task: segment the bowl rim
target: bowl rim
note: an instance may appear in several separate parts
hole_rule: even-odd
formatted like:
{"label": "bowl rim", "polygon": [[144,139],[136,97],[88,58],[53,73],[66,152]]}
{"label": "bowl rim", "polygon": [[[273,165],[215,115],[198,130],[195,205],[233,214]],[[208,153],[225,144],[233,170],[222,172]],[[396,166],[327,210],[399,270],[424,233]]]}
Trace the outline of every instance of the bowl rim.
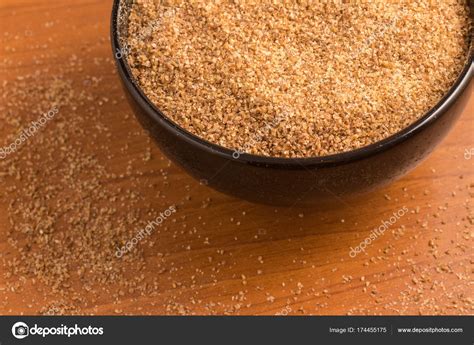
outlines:
{"label": "bowl rim", "polygon": [[[111,21],[111,42],[113,55],[119,74],[127,89],[134,98],[152,119],[160,123],[177,136],[181,137],[191,145],[196,146],[205,151],[239,163],[255,165],[262,165],[273,168],[291,168],[302,169],[331,167],[365,159],[383,152],[407,140],[428,127],[441,117],[456,101],[467,87],[474,74],[474,50],[473,33],[474,29],[472,23],[469,35],[470,46],[467,58],[464,66],[458,77],[442,98],[437,103],[415,122],[390,136],[374,143],[352,150],[325,156],[297,157],[292,158],[257,155],[233,150],[206,140],[184,129],[167,116],[156,106],[149,99],[135,82],[124,54],[121,58],[116,58],[116,52],[121,52],[122,48],[118,33],[118,22],[119,8],[123,0],[114,0]],[[470,2],[470,12],[471,22],[473,22],[473,15],[472,2]],[[238,157],[233,156],[234,152],[239,152]]]}

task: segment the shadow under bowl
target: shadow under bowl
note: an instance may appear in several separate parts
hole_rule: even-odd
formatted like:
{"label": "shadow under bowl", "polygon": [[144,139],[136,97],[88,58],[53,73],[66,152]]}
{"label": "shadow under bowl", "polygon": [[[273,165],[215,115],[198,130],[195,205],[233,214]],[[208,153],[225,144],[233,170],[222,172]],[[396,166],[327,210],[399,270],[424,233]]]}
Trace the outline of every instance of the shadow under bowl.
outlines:
{"label": "shadow under bowl", "polygon": [[472,32],[468,59],[460,75],[446,95],[436,105],[409,127],[383,140],[362,148],[347,152],[327,156],[304,158],[289,158],[267,157],[243,153],[236,156],[235,151],[206,141],[187,131],[169,119],[148,99],[140,88],[134,83],[132,74],[125,58],[119,35],[124,24],[123,1],[115,0],[113,5],[111,27],[111,41],[118,71],[124,90],[137,118],[168,158],[180,166],[198,181],[226,194],[254,202],[275,205],[292,205],[299,203],[309,205],[330,203],[339,198],[367,192],[396,180],[418,165],[423,159],[427,157],[446,135],[461,114],[472,92],[472,77],[474,72]]}

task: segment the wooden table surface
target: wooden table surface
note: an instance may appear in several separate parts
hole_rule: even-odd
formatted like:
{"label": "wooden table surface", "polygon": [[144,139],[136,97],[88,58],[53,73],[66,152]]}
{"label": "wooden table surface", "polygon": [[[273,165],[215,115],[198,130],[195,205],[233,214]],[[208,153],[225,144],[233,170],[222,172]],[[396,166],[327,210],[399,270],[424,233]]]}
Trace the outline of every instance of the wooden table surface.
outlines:
{"label": "wooden table surface", "polygon": [[[63,96],[59,113],[18,150],[1,161],[0,180],[0,297],[0,314],[322,314],[473,314],[472,265],[474,261],[472,246],[474,215],[474,158],[468,154],[474,146],[474,97],[449,135],[428,159],[405,177],[385,188],[330,209],[272,207],[253,204],[227,196],[201,185],[164,157],[137,123],[125,98],[116,74],[109,39],[110,0],[2,0],[0,6],[0,65],[3,97],[0,104],[0,145],[8,145],[18,132],[38,116],[36,106],[49,97],[48,86],[64,83],[73,96]],[[178,210],[165,219],[160,227],[138,242],[132,252],[121,258],[114,257],[114,231],[124,239],[137,233],[140,227],[172,204]],[[404,207],[409,210],[358,255],[352,258],[349,251],[370,235],[371,231]],[[51,226],[49,235],[35,233],[46,220],[32,217],[42,209],[51,216],[63,212]],[[80,156],[90,163],[80,166],[67,158]],[[109,224],[98,218],[112,209]],[[87,171],[101,178],[85,180]],[[63,238],[72,239],[66,249]],[[86,219],[82,224],[72,218]],[[66,171],[61,164],[71,164]]]}

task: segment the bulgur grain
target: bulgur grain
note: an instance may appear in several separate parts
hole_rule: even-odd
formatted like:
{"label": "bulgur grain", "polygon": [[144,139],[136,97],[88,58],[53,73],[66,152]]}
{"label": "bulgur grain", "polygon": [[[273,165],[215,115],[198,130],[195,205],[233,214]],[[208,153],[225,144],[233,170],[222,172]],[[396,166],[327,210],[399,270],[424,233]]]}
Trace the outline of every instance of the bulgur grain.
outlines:
{"label": "bulgur grain", "polygon": [[454,82],[466,60],[470,22],[466,2],[453,0],[438,2],[415,1],[379,2],[278,2],[267,0],[212,1],[136,0],[131,3],[125,40],[128,51],[127,59],[137,83],[151,101],[180,126],[194,134],[216,144],[243,152],[269,156],[294,157],[322,156],[356,149],[386,138],[411,124],[437,103]]}

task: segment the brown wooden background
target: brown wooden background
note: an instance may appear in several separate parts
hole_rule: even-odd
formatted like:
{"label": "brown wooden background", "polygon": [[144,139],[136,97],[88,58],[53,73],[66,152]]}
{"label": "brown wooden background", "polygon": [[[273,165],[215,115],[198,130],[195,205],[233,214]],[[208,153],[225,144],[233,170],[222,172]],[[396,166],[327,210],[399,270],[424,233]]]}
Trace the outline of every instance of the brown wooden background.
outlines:
{"label": "brown wooden background", "polygon": [[[75,294],[60,295],[31,276],[10,275],[8,265],[17,255],[8,242],[11,226],[7,206],[9,194],[6,184],[0,185],[3,200],[0,206],[0,243],[2,270],[0,281],[0,314],[74,313],[111,314],[180,314],[184,313],[211,314],[233,313],[246,314],[473,314],[472,265],[474,261],[472,246],[473,228],[474,158],[464,157],[465,151],[474,147],[474,100],[472,96],[462,117],[448,137],[424,163],[402,179],[388,187],[331,210],[277,208],[252,204],[223,195],[197,183],[162,156],[140,128],[123,96],[114,68],[109,38],[110,1],[94,0],[55,1],[47,0],[2,0],[0,7],[0,68],[2,80],[11,81],[40,69],[42,73],[36,79],[38,83],[47,81],[59,71],[66,71],[77,89],[90,87],[83,80],[100,79],[100,86],[92,90],[94,97],[81,103],[76,112],[85,114],[95,107],[101,107],[95,122],[83,122],[88,135],[77,135],[77,144],[117,174],[128,170],[133,160],[133,178],[122,178],[121,186],[139,189],[141,203],[162,211],[172,203],[180,204],[179,210],[173,220],[166,223],[167,230],[154,233],[151,238],[137,245],[144,247],[144,257],[138,268],[125,271],[125,279],[132,283],[139,275],[151,279],[155,285],[126,290],[122,282],[103,283],[90,292],[74,281]],[[405,205],[411,211],[367,248],[366,253],[350,259],[349,250],[368,236],[371,230]],[[23,119],[21,111],[4,99],[0,106]],[[17,155],[27,155],[32,146],[28,143]],[[0,133],[8,134],[9,127],[0,125]],[[21,184],[22,180],[8,180],[10,184]],[[75,231],[64,224],[61,231]],[[53,175],[50,184],[58,183]],[[59,116],[67,117],[68,113],[60,112]],[[0,142],[6,144],[2,134]]]}

